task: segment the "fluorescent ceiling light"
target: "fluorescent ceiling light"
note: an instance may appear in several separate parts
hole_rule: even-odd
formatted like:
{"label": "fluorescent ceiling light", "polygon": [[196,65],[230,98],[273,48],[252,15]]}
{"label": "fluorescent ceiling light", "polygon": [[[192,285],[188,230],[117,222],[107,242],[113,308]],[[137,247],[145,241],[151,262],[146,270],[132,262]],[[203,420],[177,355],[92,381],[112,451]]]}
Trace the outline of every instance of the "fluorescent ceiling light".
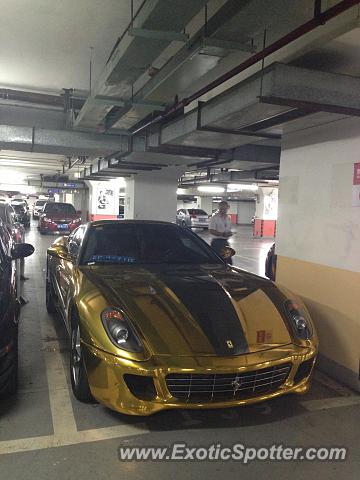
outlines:
{"label": "fluorescent ceiling light", "polygon": [[258,190],[258,186],[257,185],[249,184],[228,184],[227,188],[227,192],[249,191],[256,191]]}
{"label": "fluorescent ceiling light", "polygon": [[24,173],[21,173],[18,171],[7,168],[5,169],[1,169],[0,172],[0,180],[2,184],[10,184],[15,185],[22,184],[25,180],[26,177]]}
{"label": "fluorescent ceiling light", "polygon": [[177,188],[176,194],[179,195],[186,195],[187,191],[186,189],[181,188]]}
{"label": "fluorescent ceiling light", "polygon": [[200,186],[196,189],[200,192],[213,193],[221,193],[225,191],[225,189],[224,187],[214,186]]}

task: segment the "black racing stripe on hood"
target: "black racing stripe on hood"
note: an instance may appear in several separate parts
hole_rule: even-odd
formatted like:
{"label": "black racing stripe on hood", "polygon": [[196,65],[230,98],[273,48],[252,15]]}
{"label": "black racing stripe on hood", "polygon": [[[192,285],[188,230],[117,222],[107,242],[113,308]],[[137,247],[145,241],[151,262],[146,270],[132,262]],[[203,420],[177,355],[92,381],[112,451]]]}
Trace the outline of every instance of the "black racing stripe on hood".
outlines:
{"label": "black racing stripe on hood", "polygon": [[168,272],[157,272],[157,276],[167,287],[171,289],[191,314],[200,327],[210,343],[213,347],[215,353],[220,356],[232,356],[246,353],[249,351],[247,341],[240,320],[234,307],[228,296],[219,283],[212,277],[205,272],[197,272],[197,275],[186,274],[179,275],[179,272],[172,273]]}

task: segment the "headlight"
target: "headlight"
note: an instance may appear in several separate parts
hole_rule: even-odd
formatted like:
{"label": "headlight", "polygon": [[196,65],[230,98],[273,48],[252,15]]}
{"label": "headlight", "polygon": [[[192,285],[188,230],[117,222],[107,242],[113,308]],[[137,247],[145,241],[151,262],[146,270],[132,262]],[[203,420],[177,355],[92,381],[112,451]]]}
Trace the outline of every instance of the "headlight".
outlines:
{"label": "headlight", "polygon": [[141,352],[143,349],[139,339],[126,316],[121,310],[113,308],[108,308],[103,311],[101,315],[101,320],[108,335],[113,344],[122,349],[132,352]]}
{"label": "headlight", "polygon": [[290,321],[294,329],[295,333],[298,338],[303,340],[307,340],[311,338],[313,334],[311,322],[305,309],[303,306],[291,300],[285,301],[285,308],[286,314]]}
{"label": "headlight", "polygon": [[76,218],[78,219],[74,219],[73,218],[72,223],[77,223],[81,222],[81,218]]}
{"label": "headlight", "polygon": [[42,219],[44,222],[48,223],[52,223],[52,220],[49,218],[44,216]]}

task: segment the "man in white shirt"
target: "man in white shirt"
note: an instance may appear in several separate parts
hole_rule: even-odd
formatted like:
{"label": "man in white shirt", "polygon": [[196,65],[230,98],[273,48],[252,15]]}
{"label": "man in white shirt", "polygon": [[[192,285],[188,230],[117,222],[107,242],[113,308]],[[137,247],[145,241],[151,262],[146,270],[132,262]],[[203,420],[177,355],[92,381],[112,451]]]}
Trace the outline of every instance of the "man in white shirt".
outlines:
{"label": "man in white shirt", "polygon": [[[229,204],[225,201],[221,201],[219,204],[219,208],[217,212],[211,217],[209,225],[209,231],[213,236],[211,243],[211,245],[218,254],[221,254],[222,249],[227,246],[229,246],[228,240],[233,234],[231,231],[231,222],[229,217],[227,214],[229,208]],[[231,258],[226,261],[231,264],[232,263]]]}

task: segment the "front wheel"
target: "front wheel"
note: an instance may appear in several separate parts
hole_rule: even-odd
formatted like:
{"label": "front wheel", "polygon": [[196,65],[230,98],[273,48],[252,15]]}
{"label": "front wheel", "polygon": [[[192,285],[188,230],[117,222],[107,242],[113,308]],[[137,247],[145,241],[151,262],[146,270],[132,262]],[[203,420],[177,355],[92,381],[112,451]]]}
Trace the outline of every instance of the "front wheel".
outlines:
{"label": "front wheel", "polygon": [[79,323],[77,319],[74,319],[72,323],[71,336],[70,368],[71,382],[72,388],[74,395],[79,401],[87,403],[94,401],[90,390],[82,352]]}
{"label": "front wheel", "polygon": [[46,306],[47,312],[51,314],[56,312],[56,308],[55,297],[54,293],[53,288],[49,280],[47,278],[46,283]]}
{"label": "front wheel", "polygon": [[9,355],[9,365],[7,373],[7,377],[3,385],[0,385],[0,397],[6,397],[17,394],[18,384],[18,335],[17,331],[13,341],[13,346],[11,351],[6,355]]}

